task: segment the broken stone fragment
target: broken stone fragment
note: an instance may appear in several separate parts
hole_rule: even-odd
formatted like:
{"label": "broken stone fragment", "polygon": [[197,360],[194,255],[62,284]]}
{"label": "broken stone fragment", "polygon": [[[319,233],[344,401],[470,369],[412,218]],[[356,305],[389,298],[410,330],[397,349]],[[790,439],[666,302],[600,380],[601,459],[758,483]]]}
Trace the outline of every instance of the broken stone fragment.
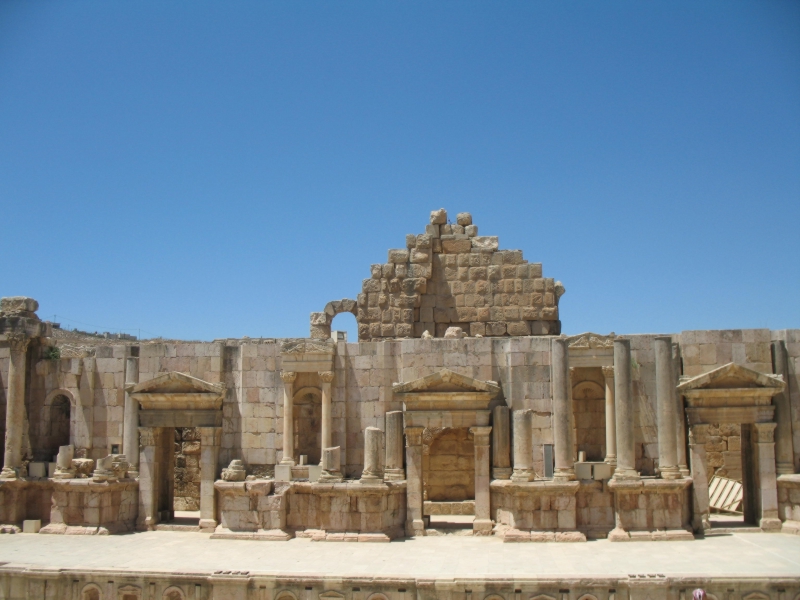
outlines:
{"label": "broken stone fragment", "polygon": [[467,212],[457,213],[457,221],[458,225],[465,226],[472,225],[472,214]]}
{"label": "broken stone fragment", "polygon": [[444,338],[453,339],[460,339],[465,337],[465,334],[461,327],[448,327],[444,335]]}
{"label": "broken stone fragment", "polygon": [[227,468],[222,469],[221,476],[222,480],[234,482],[241,481],[245,481],[246,477],[246,471],[242,461],[237,459],[233,459]]}
{"label": "broken stone fragment", "polygon": [[556,298],[560,298],[565,292],[565,288],[562,283],[561,281],[556,281],[554,286],[554,290],[556,297]]}
{"label": "broken stone fragment", "polygon": [[475,225],[469,225],[464,227],[464,233],[469,237],[474,237],[478,235],[478,227]]}
{"label": "broken stone fragment", "polygon": [[409,253],[408,249],[391,249],[388,253],[388,262],[396,264],[401,264],[407,262],[409,257]]}
{"label": "broken stone fragment", "polygon": [[430,224],[441,225],[447,223],[447,214],[445,209],[442,208],[431,212],[430,217]]}

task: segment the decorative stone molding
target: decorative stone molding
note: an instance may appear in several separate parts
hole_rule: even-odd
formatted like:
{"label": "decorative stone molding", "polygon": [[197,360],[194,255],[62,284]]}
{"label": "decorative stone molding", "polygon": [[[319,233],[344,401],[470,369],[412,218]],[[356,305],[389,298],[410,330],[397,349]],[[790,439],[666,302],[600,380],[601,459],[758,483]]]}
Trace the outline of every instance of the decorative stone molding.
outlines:
{"label": "decorative stone molding", "polygon": [[406,447],[421,446],[422,442],[424,427],[406,427],[405,430]]}
{"label": "decorative stone molding", "polygon": [[323,371],[318,373],[321,381],[324,383],[330,383],[333,381],[334,377],[334,372],[332,371]]}
{"label": "decorative stone molding", "polygon": [[582,349],[608,349],[613,348],[613,342],[616,336],[613,332],[607,335],[598,334],[587,332],[566,338],[569,348]]}
{"label": "decorative stone molding", "polygon": [[601,368],[604,378],[609,379],[613,379],[614,377],[614,370],[613,366],[603,366]]}
{"label": "decorative stone molding", "polygon": [[297,374],[296,372],[286,371],[282,371],[280,374],[281,380],[286,384],[292,384],[296,380]]}
{"label": "decorative stone molding", "polygon": [[8,333],[5,337],[12,351],[21,353],[26,351],[32,339],[23,333]]}

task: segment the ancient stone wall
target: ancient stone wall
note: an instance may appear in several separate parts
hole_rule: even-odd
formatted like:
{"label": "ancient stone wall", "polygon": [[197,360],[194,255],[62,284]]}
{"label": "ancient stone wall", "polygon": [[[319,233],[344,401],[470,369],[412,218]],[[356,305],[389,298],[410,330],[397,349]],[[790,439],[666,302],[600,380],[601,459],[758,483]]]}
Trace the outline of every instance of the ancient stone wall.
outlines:
{"label": "ancient stone wall", "polygon": [[173,508],[177,511],[196,511],[200,509],[200,435],[197,428],[175,428],[175,479]]}
{"label": "ancient stone wall", "polygon": [[448,327],[459,327],[469,336],[520,336],[558,334],[560,330],[558,302],[565,289],[559,282],[543,277],[542,264],[524,261],[521,250],[499,250],[499,239],[493,236],[479,236],[470,213],[459,213],[456,224],[451,224],[444,209],[431,212],[430,222],[424,233],[406,235],[406,247],[389,250],[387,263],[371,265],[371,278],[364,280],[357,302],[358,340],[421,337],[425,332],[434,337],[443,337]]}

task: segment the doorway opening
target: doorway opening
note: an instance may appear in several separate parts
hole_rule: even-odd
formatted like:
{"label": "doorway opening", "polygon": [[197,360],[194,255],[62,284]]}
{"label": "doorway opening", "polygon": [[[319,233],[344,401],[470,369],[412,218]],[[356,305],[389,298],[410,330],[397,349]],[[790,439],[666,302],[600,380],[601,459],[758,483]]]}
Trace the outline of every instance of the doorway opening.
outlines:
{"label": "doorway opening", "polygon": [[756,476],[752,445],[751,424],[711,424],[709,428],[708,440],[705,445],[709,474],[709,490],[710,520],[712,529],[744,527],[757,527],[756,504],[758,497],[755,487]]}
{"label": "doorway opening", "polygon": [[64,395],[58,395],[52,401],[49,408],[47,431],[45,443],[45,460],[54,461],[60,446],[68,445],[70,441],[70,431],[71,405],[69,399]]}
{"label": "doorway opening", "polygon": [[197,428],[185,427],[163,428],[157,466],[160,482],[158,494],[159,529],[170,530],[183,529],[194,530],[199,528],[200,512],[200,437]]}
{"label": "doorway opening", "polygon": [[429,520],[430,535],[435,535],[437,531],[442,534],[471,535],[475,516],[475,473],[474,444],[471,433],[465,428],[448,428],[440,430],[429,429],[428,440],[423,439],[423,474],[424,514]]}
{"label": "doorway opening", "polygon": [[319,465],[321,457],[321,429],[322,417],[321,392],[318,388],[304,387],[297,391],[294,397],[294,409],[293,407],[295,456],[300,460],[302,456],[306,456],[305,464],[312,465]]}

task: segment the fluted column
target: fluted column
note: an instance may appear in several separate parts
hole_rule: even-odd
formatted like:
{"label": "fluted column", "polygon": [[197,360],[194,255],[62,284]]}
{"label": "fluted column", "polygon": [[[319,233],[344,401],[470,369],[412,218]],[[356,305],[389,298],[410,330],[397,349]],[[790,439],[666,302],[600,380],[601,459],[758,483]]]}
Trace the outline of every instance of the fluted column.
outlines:
{"label": "fluted column", "polygon": [[656,393],[659,468],[662,479],[678,479],[683,478],[678,468],[677,454],[676,407],[674,395],[675,382],[672,370],[672,340],[669,336],[656,337],[654,343],[656,375]]}
{"label": "fluted column", "polygon": [[639,475],[635,468],[635,449],[633,404],[631,378],[631,359],[630,340],[616,338],[613,343],[614,347],[614,369],[617,451],[617,465],[614,476],[615,479],[638,479]]}
{"label": "fluted column", "polygon": [[410,536],[425,536],[425,524],[423,516],[423,490],[422,467],[422,427],[405,427],[406,451],[407,491],[406,534]]}
{"label": "fluted column", "polygon": [[533,480],[535,475],[532,465],[532,445],[531,410],[517,410],[513,412],[513,451],[514,465],[513,472],[511,476],[511,480],[517,482],[528,482]]}
{"label": "fluted column", "polygon": [[125,393],[123,421],[124,425],[123,438],[123,452],[129,463],[129,476],[134,477],[138,476],[139,464],[139,434],[138,430],[139,422],[138,416],[139,408],[138,402],[132,398],[128,386],[138,383],[139,375],[139,357],[130,356],[126,358],[125,377],[126,389]]}
{"label": "fluted column", "polygon": [[492,427],[488,426],[471,427],[469,431],[473,434],[475,471],[475,517],[473,523],[473,530],[475,535],[491,535],[493,526],[491,518],[490,495],[490,436]]}
{"label": "fluted column", "polygon": [[493,460],[492,467],[492,477],[495,479],[509,479],[512,473],[510,443],[511,445],[510,416],[510,410],[508,406],[500,405],[493,408],[492,443]]}
{"label": "fluted column", "polygon": [[332,426],[331,403],[331,384],[335,374],[331,371],[318,372],[321,382],[321,390],[322,394],[321,401],[322,407],[321,442],[321,451],[332,446],[331,437]]}
{"label": "fluted column", "polygon": [[777,474],[794,474],[794,467],[792,421],[789,394],[788,360],[784,340],[772,341],[772,349],[774,369],[775,374],[783,377],[786,386],[783,391],[774,396],[773,402],[775,406],[774,419],[776,423],[775,438],[775,451]]}
{"label": "fluted column", "polygon": [[566,338],[556,338],[551,341],[551,363],[553,406],[553,428],[555,461],[554,480],[575,480],[574,463],[574,449],[571,413],[572,409],[570,401],[568,351]]}
{"label": "fluted column", "polygon": [[614,388],[614,368],[611,366],[603,366],[602,371],[604,376],[605,386],[605,420],[606,442],[606,455],[604,460],[608,465],[616,466],[617,462],[616,435],[616,418]]}
{"label": "fluted column", "polygon": [[296,373],[288,371],[281,371],[281,378],[284,384],[283,437],[283,455],[280,464],[292,466],[295,465],[294,454],[293,404],[293,385],[296,378]]}
{"label": "fluted column", "polygon": [[400,481],[405,479],[405,473],[403,467],[403,415],[402,411],[392,411],[385,414],[386,441],[385,460],[385,468],[384,479],[388,481]]}
{"label": "fluted column", "polygon": [[5,450],[3,466],[0,476],[1,479],[14,479],[18,477],[18,471],[21,465],[23,428],[25,419],[25,390],[27,349],[31,339],[23,334],[10,333],[6,335],[10,348],[10,359],[8,379],[8,396],[6,406],[6,423]]}

